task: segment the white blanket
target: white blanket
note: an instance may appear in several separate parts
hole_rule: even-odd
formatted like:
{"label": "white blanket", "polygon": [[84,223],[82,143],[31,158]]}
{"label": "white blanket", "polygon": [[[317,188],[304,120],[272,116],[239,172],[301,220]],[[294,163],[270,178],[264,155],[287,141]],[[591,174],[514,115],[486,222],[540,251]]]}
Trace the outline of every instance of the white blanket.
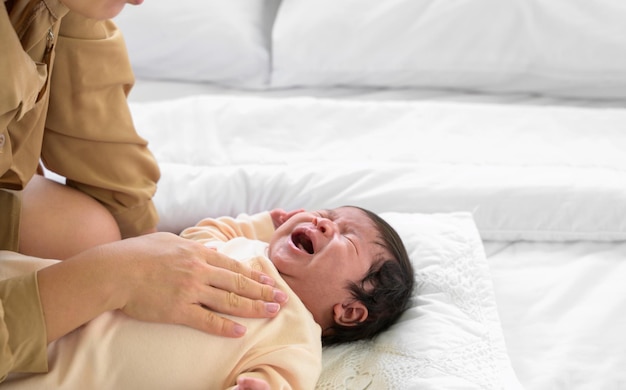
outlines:
{"label": "white blanket", "polygon": [[485,242],[500,315],[510,357],[517,374],[527,390],[557,389],[561,390],[626,389],[626,333],[626,283],[626,241],[610,243],[581,241],[572,243],[526,242],[507,243],[497,242]]}
{"label": "white blanket", "polygon": [[495,272],[495,292],[513,365],[528,390],[559,389],[621,388],[626,381],[617,368],[626,363],[623,356],[625,314],[623,297],[626,289],[619,281],[626,277],[626,269],[620,266],[626,232],[626,110],[618,108],[522,104],[511,97],[505,104],[469,99],[463,103],[443,100],[373,101],[365,93],[362,99],[352,95],[350,101],[330,98],[199,96],[159,102],[133,103],[132,108],[139,131],[149,140],[164,173],[155,201],[162,217],[161,228],[176,232],[205,216],[254,212],[275,207],[314,208],[354,203],[376,211],[423,212],[471,211],[483,240],[511,240],[514,244],[490,242],[489,260]]}
{"label": "white blanket", "polygon": [[439,102],[375,102],[304,98],[272,99],[197,96],[170,101],[132,104],[132,109],[139,131],[147,138],[161,165],[163,177],[155,200],[162,216],[161,229],[176,231],[194,224],[202,217],[260,211],[273,208],[330,207],[352,202],[377,211],[430,212],[471,211],[484,239],[576,240],[583,239],[603,240],[626,239],[626,174],[626,111],[619,109]]}

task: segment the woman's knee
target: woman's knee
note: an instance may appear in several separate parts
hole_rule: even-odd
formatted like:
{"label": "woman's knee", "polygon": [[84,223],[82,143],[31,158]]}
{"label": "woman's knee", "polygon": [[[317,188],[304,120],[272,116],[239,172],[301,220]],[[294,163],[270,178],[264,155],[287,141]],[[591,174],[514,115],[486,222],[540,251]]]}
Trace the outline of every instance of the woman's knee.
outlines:
{"label": "woman's knee", "polygon": [[22,212],[20,228],[20,252],[34,256],[60,259],[64,259],[95,246],[121,239],[119,228],[114,218],[104,206],[89,196],[74,189],[40,176],[35,176],[24,191],[22,201]]}

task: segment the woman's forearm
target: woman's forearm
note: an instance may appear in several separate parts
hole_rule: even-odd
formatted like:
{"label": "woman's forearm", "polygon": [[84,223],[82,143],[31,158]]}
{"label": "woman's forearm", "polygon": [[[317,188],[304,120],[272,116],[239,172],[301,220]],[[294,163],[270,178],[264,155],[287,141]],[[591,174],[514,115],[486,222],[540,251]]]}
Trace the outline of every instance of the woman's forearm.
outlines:
{"label": "woman's forearm", "polygon": [[[39,291],[46,325],[48,342],[55,340],[104,312],[119,309],[131,317],[144,321],[182,324],[210,333],[230,337],[241,337],[245,332],[245,328],[233,321],[223,317],[219,313],[245,317],[269,318],[276,315],[281,305],[286,303],[287,294],[274,288],[274,282],[268,277],[250,269],[242,264],[200,244],[168,233],[156,233],[115,242],[90,249],[66,260],[39,271],[38,275]],[[239,295],[241,299],[232,299],[232,293]]]}
{"label": "woman's forearm", "polygon": [[40,298],[46,326],[48,344],[49,343],[68,333],[104,312],[119,308],[121,288],[117,288],[111,277],[116,273],[116,262],[109,252],[110,248],[98,247],[52,266],[39,270],[37,274]]}

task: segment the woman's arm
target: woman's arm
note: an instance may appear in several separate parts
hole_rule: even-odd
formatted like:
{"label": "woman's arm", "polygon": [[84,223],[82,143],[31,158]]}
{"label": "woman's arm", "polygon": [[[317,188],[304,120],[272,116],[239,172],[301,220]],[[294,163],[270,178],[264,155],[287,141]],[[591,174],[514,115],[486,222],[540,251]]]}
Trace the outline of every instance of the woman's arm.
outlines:
{"label": "woman's arm", "polygon": [[87,18],[76,12],[71,11],[63,17],[55,46],[55,60],[51,77],[50,100],[46,118],[46,128],[41,149],[42,158],[47,168],[67,178],[67,184],[97,200],[113,215],[124,238],[136,236],[156,227],[158,220],[157,211],[152,200],[160,174],[157,162],[148,148],[147,140],[140,136],[135,128],[126,98],[135,80],[122,35],[112,21]]}
{"label": "woman's arm", "polygon": [[[277,314],[267,310],[267,302],[285,302],[286,294],[273,288],[273,281],[268,277],[250,269],[244,265],[199,244],[168,233],[156,233],[96,247],[38,272],[39,291],[45,320],[48,342],[55,340],[104,312],[119,309],[131,317],[146,321],[182,324],[210,333],[231,337],[240,337],[246,332],[243,326],[220,316],[215,312],[247,317],[272,317]],[[232,299],[232,293],[241,295],[242,299]]]}

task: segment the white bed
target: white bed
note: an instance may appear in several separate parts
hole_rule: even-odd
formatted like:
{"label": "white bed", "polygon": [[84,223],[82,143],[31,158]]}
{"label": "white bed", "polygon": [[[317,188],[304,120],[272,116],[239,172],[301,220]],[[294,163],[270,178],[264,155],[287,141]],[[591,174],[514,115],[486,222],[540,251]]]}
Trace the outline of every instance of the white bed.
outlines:
{"label": "white bed", "polygon": [[[368,349],[361,346],[325,352],[325,388],[341,382],[341,388],[402,388],[397,381],[407,379],[407,388],[435,388],[626,389],[626,159],[626,7],[620,0],[584,1],[569,0],[504,2],[493,0],[456,1],[284,0],[174,3],[154,0],[125,12],[116,20],[126,37],[138,80],[129,98],[138,130],[149,141],[163,172],[156,199],[161,218],[160,229],[176,232],[206,216],[246,214],[273,208],[321,208],[354,203],[377,212],[449,216],[467,212],[481,237],[488,269],[482,276],[487,297],[494,295],[497,315],[487,320],[495,349],[504,353],[491,360],[479,354],[465,361],[455,354],[445,355],[449,365],[428,365],[447,348],[445,339],[429,333],[407,334],[420,339],[421,357],[406,364],[414,368],[396,372],[382,383],[370,380],[385,363],[349,366]],[[477,375],[492,375],[490,380],[477,380]],[[439,346],[428,345],[428,339],[439,341]]]}

